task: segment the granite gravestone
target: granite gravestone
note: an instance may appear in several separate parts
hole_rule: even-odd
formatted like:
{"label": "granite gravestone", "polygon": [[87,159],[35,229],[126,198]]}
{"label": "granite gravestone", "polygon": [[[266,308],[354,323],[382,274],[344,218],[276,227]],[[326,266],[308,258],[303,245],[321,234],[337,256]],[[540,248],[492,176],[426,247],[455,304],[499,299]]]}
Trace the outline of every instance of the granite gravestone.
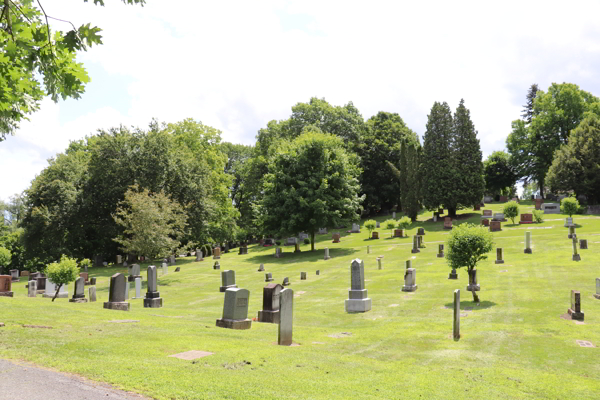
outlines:
{"label": "granite gravestone", "polygon": [[572,217],[567,217],[565,220],[564,228],[565,227],[570,227],[574,226],[573,219]]}
{"label": "granite gravestone", "polygon": [[92,277],[91,279],[90,277],[90,285],[96,285],[96,279],[97,279],[96,277]]}
{"label": "granite gravestone", "polygon": [[248,253],[248,248],[246,246],[242,246],[239,248],[239,252],[238,255],[247,255]]}
{"label": "granite gravestone", "polygon": [[403,229],[394,229],[394,237],[403,237],[404,235]]}
{"label": "granite gravestone", "polygon": [[439,244],[438,247],[438,252],[437,257],[440,258],[444,257],[444,244]]}
{"label": "granite gravestone", "polygon": [[535,202],[535,210],[541,210],[543,201],[542,199],[537,199],[536,197]]}
{"label": "granite gravestone", "polygon": [[293,289],[285,288],[280,293],[280,308],[279,317],[280,319],[278,329],[278,344],[281,345],[290,346],[292,342],[293,314]]}
{"label": "granite gravestone", "polygon": [[291,238],[287,238],[286,241],[285,245],[288,246],[293,246],[297,244],[297,238],[295,237],[289,237]]}
{"label": "granite gravestone", "polygon": [[503,256],[503,249],[501,248],[497,248],[497,260],[496,258],[495,264],[502,264],[504,263]]}
{"label": "granite gravestone", "polygon": [[594,296],[595,298],[600,300],[600,278],[596,278],[596,294],[594,294]]}
{"label": "granite gravestone", "polygon": [[392,217],[392,219],[396,219],[396,212],[393,212]]}
{"label": "granite gravestone", "polygon": [[529,213],[524,213],[520,215],[520,219],[519,224],[532,224],[533,222],[533,214]]}
{"label": "granite gravestone", "polygon": [[370,238],[375,239],[379,239],[379,233],[377,231],[373,231],[372,233],[372,237]]}
{"label": "granite gravestone", "polygon": [[84,272],[79,274],[79,276],[83,278],[84,282],[84,285],[89,285],[89,276],[87,272]]}
{"label": "granite gravestone", "polygon": [[214,266],[213,264],[213,269],[216,270],[220,270],[220,265],[219,261],[215,261]]}
{"label": "granite gravestone", "polygon": [[572,239],[575,234],[576,236],[575,227],[576,226],[572,225],[567,229],[569,229],[568,238],[571,239]]}
{"label": "granite gravestone", "polygon": [[47,278],[45,277],[38,277],[36,280],[37,294],[44,294],[45,291]]}
{"label": "granite gravestone", "polygon": [[10,273],[12,283],[13,282],[19,282],[20,280],[19,274],[19,270],[15,269],[9,271]]}
{"label": "granite gravestone", "polygon": [[90,288],[89,286],[89,301],[92,302],[96,302],[97,298],[96,297],[96,288],[95,286],[91,286]]}
{"label": "granite gravestone", "polygon": [[220,259],[221,252],[221,248],[217,246],[213,250],[213,259],[217,260]]}
{"label": "granite gravestone", "polygon": [[584,321],[584,314],[581,308],[581,299],[580,292],[576,290],[571,290],[571,308],[568,309],[568,313],[573,320],[577,320]]}
{"label": "granite gravestone", "polygon": [[248,311],[249,293],[248,289],[233,288],[225,290],[225,298],[222,318],[216,320],[216,326],[219,327],[233,329],[250,329],[252,321],[247,318]]}
{"label": "granite gravestone", "polygon": [[259,266],[258,272],[263,272],[264,270],[264,264],[261,263]]}
{"label": "granite gravestone", "polygon": [[9,275],[0,275],[0,296],[7,297],[13,297],[15,292],[11,291],[12,285],[12,277]]}
{"label": "granite gravestone", "polygon": [[301,244],[297,243],[296,242],[295,247],[294,253],[301,253],[300,246],[300,245]]}
{"label": "granite gravestone", "polygon": [[137,278],[141,279],[140,266],[139,264],[133,264],[128,268],[129,274],[128,281],[130,282],[134,282]]}
{"label": "granite gravestone", "polygon": [[174,254],[173,254],[169,256],[169,265],[176,265],[176,258]]}
{"label": "granite gravestone", "polygon": [[458,275],[456,271],[457,270],[453,268],[449,274],[449,275],[448,279],[452,279],[454,280],[458,279]]}
{"label": "granite gravestone", "polygon": [[415,235],[413,237],[413,247],[411,251],[411,253],[418,253],[420,252],[419,247],[418,241],[418,237],[419,236]]}
{"label": "granite gravestone", "polygon": [[505,222],[506,220],[504,214],[505,213],[495,213],[493,216],[492,221],[500,221]]}
{"label": "granite gravestone", "polygon": [[352,228],[351,232],[354,233],[360,233],[360,226],[358,224],[354,223],[352,224]]}
{"label": "granite gravestone", "polygon": [[410,259],[408,260],[406,260],[405,264],[405,268],[407,269],[412,268],[412,260]]}
{"label": "granite gravestone", "polygon": [[418,228],[418,230],[417,235],[422,236],[426,235],[425,234],[425,232],[424,228]]}
{"label": "granite gravestone", "polygon": [[573,253],[572,260],[575,261],[580,261],[581,259],[580,255],[578,254],[577,247],[577,240],[575,239],[573,239],[572,244]]}
{"label": "granite gravestone", "polygon": [[412,292],[417,290],[416,279],[416,269],[412,268],[408,268],[405,270],[404,281],[404,286],[402,287],[402,291],[407,292]]}
{"label": "granite gravestone", "polygon": [[346,312],[365,312],[371,310],[371,300],[368,296],[367,291],[365,288],[364,279],[364,262],[359,259],[354,259],[351,264],[351,288],[349,291],[349,298],[345,302],[345,306]]}
{"label": "granite gravestone", "polygon": [[493,211],[491,210],[483,210],[483,213],[481,217],[483,219],[491,219],[492,215],[493,215]]}
{"label": "granite gravestone", "polygon": [[377,256],[378,268],[380,270],[384,269],[383,268],[383,256],[379,256],[378,258]]}
{"label": "granite gravestone", "polygon": [[532,232],[528,231],[526,232],[525,233],[525,246],[524,253],[528,254],[532,254],[531,243],[531,233]]}
{"label": "granite gravestone", "polygon": [[316,270],[316,275],[319,276],[320,274],[320,270]]}
{"label": "granite gravestone", "polygon": [[[164,275],[168,274],[168,264],[166,262],[162,262],[161,267],[162,265],[162,275]],[[217,263],[218,265],[218,262]]]}
{"label": "granite gravestone", "polygon": [[543,204],[542,205],[542,209],[545,215],[546,214],[559,214],[560,212],[560,206],[556,203],[545,203]]}
{"label": "granite gravestone", "polygon": [[370,254],[370,245],[368,245],[367,248],[367,254]]}
{"label": "granite gravestone", "polygon": [[[52,281],[48,279],[46,282],[46,288],[44,293],[42,296],[45,298],[54,298],[54,296],[56,292],[56,285]],[[59,292],[57,296],[57,298],[68,298],[68,285],[62,285],[59,290]]]}
{"label": "granite gravestone", "polygon": [[306,272],[301,272],[301,278],[299,279],[303,280],[306,280],[307,274]]}
{"label": "granite gravestone", "polygon": [[109,298],[109,302],[104,302],[103,307],[107,309],[119,310],[126,311],[130,311],[130,303],[126,301],[126,296],[128,281],[122,273],[116,273],[110,278]]}
{"label": "granite gravestone", "polygon": [[135,295],[134,299],[138,299],[142,298],[141,292],[142,284],[142,279],[141,277],[137,277],[136,279],[135,277]]}
{"label": "granite gravestone", "polygon": [[232,288],[237,288],[237,286],[235,282],[235,271],[233,270],[225,270],[221,272],[222,284],[222,285],[219,290],[221,292],[225,292],[227,289]]}
{"label": "granite gravestone", "polygon": [[339,233],[335,233],[332,235],[333,243],[340,243],[340,235]]}
{"label": "granite gravestone", "polygon": [[162,307],[162,299],[158,291],[157,280],[157,271],[155,266],[149,266],[147,270],[147,290],[146,295],[143,302],[145,308],[158,308]]}
{"label": "granite gravestone", "polygon": [[444,222],[444,229],[452,229],[452,219],[449,217],[445,217]]}
{"label": "granite gravestone", "polygon": [[290,284],[288,276],[287,278],[286,276],[283,280],[282,285],[285,286],[289,286]]}
{"label": "granite gravestone", "polygon": [[281,258],[283,254],[282,249],[280,247],[276,247],[274,257],[277,258]]}
{"label": "granite gravestone", "polygon": [[474,267],[474,269],[468,271],[469,279],[469,284],[467,287],[467,291],[480,291],[480,285],[478,284],[477,275],[477,271]]}
{"label": "granite gravestone", "polygon": [[71,299],[69,299],[69,302],[82,303],[87,302],[84,291],[85,282],[83,277],[78,277],[75,282],[74,287],[74,291],[73,295]]}
{"label": "granite gravestone", "polygon": [[265,276],[265,282],[269,282],[273,281],[272,274],[270,273],[266,273]]}
{"label": "granite gravestone", "polygon": [[580,239],[579,244],[580,246],[580,250],[587,249],[588,249],[588,246],[587,239]]}
{"label": "granite gravestone", "polygon": [[489,231],[492,232],[502,231],[501,226],[501,222],[496,220],[492,220],[489,225]]}
{"label": "granite gravestone", "polygon": [[37,293],[37,280],[32,280],[28,281],[28,297],[36,297]]}
{"label": "granite gravestone", "polygon": [[319,229],[318,233],[321,234],[327,234],[327,228],[319,228]]}
{"label": "granite gravestone", "polygon": [[283,288],[281,284],[272,283],[267,285],[263,289],[263,310],[258,311],[258,321],[265,323],[279,323],[279,305],[280,293]]}
{"label": "granite gravestone", "polygon": [[196,257],[195,261],[197,262],[204,261],[202,250],[197,248],[196,251]]}
{"label": "granite gravestone", "polygon": [[329,260],[331,258],[329,254],[329,250],[330,249],[326,248],[324,250],[324,260]]}
{"label": "granite gravestone", "polygon": [[482,219],[481,221],[483,226],[485,226],[489,227],[490,223],[490,220],[488,219]]}
{"label": "granite gravestone", "polygon": [[454,340],[460,339],[460,290],[456,289],[454,292],[454,296],[453,319],[453,336]]}

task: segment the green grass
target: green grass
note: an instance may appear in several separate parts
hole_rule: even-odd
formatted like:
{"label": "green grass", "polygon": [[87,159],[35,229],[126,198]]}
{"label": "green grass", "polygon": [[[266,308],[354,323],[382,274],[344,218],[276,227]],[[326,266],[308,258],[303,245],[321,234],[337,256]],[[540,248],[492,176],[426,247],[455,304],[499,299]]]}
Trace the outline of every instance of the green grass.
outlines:
{"label": "green grass", "polygon": [[[27,298],[23,282],[13,285],[15,298],[0,298],[4,328],[0,328],[0,357],[26,360],[47,367],[77,374],[160,399],[266,399],[277,398],[330,399],[367,398],[476,399],[597,399],[600,393],[600,301],[593,298],[596,277],[600,277],[600,216],[574,216],[578,238],[588,239],[589,250],[580,250],[582,262],[571,262],[571,243],[563,226],[565,215],[547,215],[545,223],[521,226],[503,222],[503,232],[493,233],[497,247],[503,247],[505,264],[495,265],[495,250],[478,266],[481,306],[475,306],[467,289],[467,272],[461,268],[458,281],[447,279],[449,271],[444,259],[436,258],[437,244],[446,240],[448,232],[442,229],[443,222],[418,222],[411,227],[408,238],[390,238],[389,230],[379,229],[381,240],[367,240],[368,232],[343,236],[340,244],[332,244],[331,233],[318,236],[317,252],[302,244],[302,254],[293,254],[293,246],[284,247],[284,259],[273,258],[274,248],[249,247],[249,255],[239,256],[236,249],[220,258],[221,269],[235,269],[238,287],[250,289],[249,317],[255,317],[262,306],[263,273],[256,271],[261,262],[279,284],[287,275],[297,296],[294,300],[294,340],[300,347],[277,346],[277,325],[253,322],[251,330],[239,331],[217,328],[214,321],[221,317],[224,295],[219,292],[220,272],[212,269],[212,258],[196,264],[193,257],[177,261],[183,271],[159,277],[159,289],[165,305],[160,309],[143,309],[142,300],[131,299],[131,312],[104,310],[101,303],[108,298],[108,277],[116,272],[127,272],[122,268],[92,268],[89,275],[98,277],[98,303],[72,304],[65,299]],[[343,307],[350,281],[349,266],[353,258],[364,259],[366,287],[372,300],[372,311],[361,314],[346,314]],[[404,262],[411,257],[412,236],[420,226],[426,228],[425,245],[414,261],[418,290],[413,293],[402,293]],[[560,318],[570,306],[570,289],[581,290],[585,324],[581,325]],[[461,318],[461,340],[452,341],[452,309],[453,289],[461,289],[461,307],[468,316]],[[185,361],[166,356],[190,350],[205,350],[216,354],[194,361]],[[524,231],[532,230],[533,255],[523,254]],[[581,348],[575,343],[576,339],[590,341],[599,348]],[[24,328],[22,324],[53,326],[53,330]],[[463,211],[474,215],[466,221],[479,223],[481,212]],[[108,321],[132,318],[140,323],[116,324]],[[376,256],[384,255],[384,270],[377,270]],[[329,247],[332,260],[323,261],[323,247]],[[521,214],[532,208],[530,201],[521,204]],[[502,205],[495,204],[484,207],[501,212]],[[300,282],[300,271],[308,272],[308,280]],[[352,333],[342,338],[329,337],[344,332]],[[421,221],[431,218],[429,211],[420,216]],[[366,245],[371,245],[371,254],[366,254]],[[381,222],[389,216],[376,218]]]}

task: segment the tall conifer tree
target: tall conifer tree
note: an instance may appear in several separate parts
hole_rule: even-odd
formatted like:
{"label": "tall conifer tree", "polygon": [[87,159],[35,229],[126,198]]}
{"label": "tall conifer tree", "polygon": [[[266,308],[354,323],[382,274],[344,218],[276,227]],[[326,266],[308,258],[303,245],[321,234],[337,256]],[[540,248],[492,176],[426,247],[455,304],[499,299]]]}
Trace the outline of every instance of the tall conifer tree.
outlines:
{"label": "tall conifer tree", "polygon": [[421,146],[410,142],[401,144],[404,149],[406,170],[405,174],[406,188],[402,193],[402,199],[403,209],[406,215],[414,222],[421,208],[421,179],[419,171],[420,164]]}

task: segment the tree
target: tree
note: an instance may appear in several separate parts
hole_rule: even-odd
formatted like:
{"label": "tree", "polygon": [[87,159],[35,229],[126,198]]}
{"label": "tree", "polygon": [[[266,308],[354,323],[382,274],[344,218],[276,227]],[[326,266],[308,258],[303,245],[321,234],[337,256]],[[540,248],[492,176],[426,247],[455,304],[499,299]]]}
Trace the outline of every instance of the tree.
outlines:
{"label": "tree", "polygon": [[577,199],[573,197],[566,197],[561,200],[561,212],[565,214],[568,214],[569,216],[570,217],[578,211],[579,207],[579,203]]}
{"label": "tree", "polygon": [[358,180],[360,169],[346,151],[342,140],[332,135],[309,131],[290,142],[282,142],[278,148],[277,153],[269,162],[269,172],[265,177],[263,198],[260,207],[260,220],[265,231],[288,235],[304,231],[311,235],[311,250],[314,250],[315,233],[320,227],[335,226],[359,220],[360,204],[365,198],[358,195],[360,188]]}
{"label": "tree", "polygon": [[519,206],[517,202],[515,201],[509,201],[504,205],[503,210],[504,216],[509,218],[511,219],[513,224],[515,223],[515,219],[519,214]]}
{"label": "tree", "polygon": [[123,234],[113,239],[121,245],[122,250],[128,254],[143,255],[152,259],[170,254],[179,247],[180,243],[179,239],[183,236],[187,218],[182,206],[168,197],[164,192],[152,193],[146,189],[141,189],[137,186],[132,186],[125,194],[125,199],[121,203],[114,216],[115,222],[124,228]]}
{"label": "tree", "polygon": [[389,229],[391,233],[391,237],[393,237],[393,231],[396,227],[397,225],[397,221],[393,219],[389,219],[385,221],[382,224],[385,229]]}
{"label": "tree", "polygon": [[[84,86],[90,79],[82,64],[77,62],[76,53],[94,45],[102,44],[99,27],[91,27],[89,23],[76,28],[72,23],[47,15],[40,1],[37,7],[32,0],[3,0],[0,16],[0,46],[3,55],[0,59],[0,68],[3,72],[0,81],[0,141],[4,140],[6,136],[14,133],[22,120],[39,108],[40,101],[47,95],[57,102],[59,97],[79,99],[84,90]],[[66,32],[60,31],[52,32],[48,20],[64,22],[71,29]],[[127,4],[144,4],[145,0],[122,0]],[[94,0],[94,4],[104,5],[104,0]]]}
{"label": "tree", "polygon": [[[466,266],[470,277],[478,262],[487,258],[487,254],[492,250],[494,243],[492,233],[488,231],[485,227],[478,225],[464,223],[454,227],[450,233],[447,246],[446,258],[450,267],[455,270]],[[474,302],[479,303],[479,299],[474,289],[472,292]]]}
{"label": "tree", "polygon": [[483,175],[483,170],[482,155],[479,139],[477,139],[477,133],[470,117],[470,111],[464,106],[464,100],[461,99],[453,118],[454,127],[453,136],[454,134],[453,159],[455,166],[456,176],[454,176],[454,190],[457,200],[455,207],[469,207],[480,203],[485,191],[485,183]]}
{"label": "tree", "polygon": [[597,204],[600,200],[600,165],[598,161],[600,157],[600,118],[592,114],[583,120],[576,129],[571,132],[568,143],[555,152],[552,164],[548,172],[547,179],[548,186],[554,191],[560,191],[567,192],[572,190],[578,195],[586,195],[590,204]]}
{"label": "tree", "polygon": [[456,209],[458,202],[458,194],[455,190],[455,180],[457,176],[454,162],[452,158],[453,134],[453,121],[450,108],[447,103],[441,103],[435,102],[428,117],[423,145],[423,161],[421,165],[423,204],[428,210],[436,210],[441,206],[448,209],[450,217],[456,215]]}
{"label": "tree", "polygon": [[11,252],[7,249],[3,247],[0,247],[0,267],[6,267],[10,265],[11,263],[12,256]]}
{"label": "tree", "polygon": [[388,161],[388,165],[396,176],[400,182],[401,191],[401,200],[402,208],[405,213],[413,222],[416,221],[418,213],[421,209],[421,201],[422,197],[421,190],[422,183],[420,173],[422,149],[417,139],[417,143],[413,143],[405,141],[401,144],[400,157],[400,168],[398,169]]}
{"label": "tree", "polygon": [[487,193],[493,196],[504,193],[507,189],[515,185],[517,177],[511,164],[510,155],[503,151],[495,151],[484,161],[483,166],[485,185]]}
{"label": "tree", "polygon": [[523,109],[522,119],[527,123],[530,124],[534,115],[534,105],[536,94],[539,89],[537,84],[532,84],[529,89],[526,98],[526,103]]}
{"label": "tree", "polygon": [[57,296],[61,287],[75,281],[79,276],[79,269],[77,266],[77,261],[62,254],[60,262],[54,262],[46,266],[45,273],[48,279],[56,285],[56,291],[52,301],[53,303]]}
{"label": "tree", "polygon": [[365,221],[364,226],[369,232],[369,237],[371,237],[372,230],[373,231],[374,231],[376,227],[376,221],[372,219]]}

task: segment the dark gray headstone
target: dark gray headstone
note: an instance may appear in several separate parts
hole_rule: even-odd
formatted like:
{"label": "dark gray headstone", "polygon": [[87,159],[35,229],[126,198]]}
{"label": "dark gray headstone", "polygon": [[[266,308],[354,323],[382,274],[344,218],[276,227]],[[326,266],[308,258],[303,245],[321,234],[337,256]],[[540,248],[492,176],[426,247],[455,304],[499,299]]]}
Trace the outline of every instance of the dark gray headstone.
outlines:
{"label": "dark gray headstone", "polygon": [[120,273],[117,273],[112,276],[110,281],[109,298],[109,302],[125,302],[126,298],[125,294],[127,282],[124,275]]}

